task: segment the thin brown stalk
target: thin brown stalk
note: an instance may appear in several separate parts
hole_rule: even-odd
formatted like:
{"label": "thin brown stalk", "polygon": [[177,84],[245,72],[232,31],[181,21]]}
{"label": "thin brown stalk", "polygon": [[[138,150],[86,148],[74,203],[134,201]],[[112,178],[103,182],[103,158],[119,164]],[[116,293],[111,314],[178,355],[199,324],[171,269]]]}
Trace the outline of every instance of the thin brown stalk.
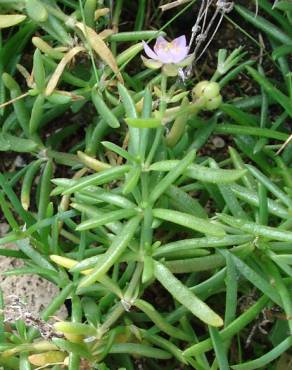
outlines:
{"label": "thin brown stalk", "polygon": [[159,6],[159,7],[163,12],[174,8],[189,2],[192,0],[175,0],[177,1],[173,1],[167,4]]}
{"label": "thin brown stalk", "polygon": [[6,102],[1,104],[0,107],[0,109],[4,108],[6,106],[14,103],[14,102],[19,100],[29,95],[29,92],[27,92],[17,97]]}

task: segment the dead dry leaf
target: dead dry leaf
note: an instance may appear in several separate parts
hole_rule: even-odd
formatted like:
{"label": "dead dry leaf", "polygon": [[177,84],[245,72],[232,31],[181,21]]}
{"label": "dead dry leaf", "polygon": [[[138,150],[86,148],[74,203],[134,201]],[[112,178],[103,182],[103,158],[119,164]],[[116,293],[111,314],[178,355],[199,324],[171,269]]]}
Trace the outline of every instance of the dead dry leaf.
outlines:
{"label": "dead dry leaf", "polygon": [[84,98],[84,96],[78,95],[71,92],[66,91],[62,90],[55,90],[55,92],[60,94],[61,95],[70,97],[73,100],[71,101],[83,100]]}
{"label": "dead dry leaf", "polygon": [[159,8],[163,11],[169,10],[184,4],[189,2],[192,0],[178,0],[171,2],[167,4],[159,6]]}
{"label": "dead dry leaf", "polygon": [[292,133],[289,137],[280,148],[277,152],[276,154],[279,155],[286,147],[292,140]]}
{"label": "dead dry leaf", "polygon": [[115,32],[111,29],[107,29],[103,30],[103,31],[99,33],[99,35],[103,40],[107,38],[113,34]]}
{"label": "dead dry leaf", "polygon": [[62,74],[68,63],[73,59],[75,55],[82,51],[85,51],[85,48],[81,46],[76,46],[66,53],[59,63],[49,81],[46,89],[45,94],[47,96],[51,95],[55,89]]}
{"label": "dead dry leaf", "polygon": [[86,38],[88,38],[88,40],[90,44],[93,49],[99,56],[112,70],[116,75],[120,82],[123,83],[123,79],[120,72],[115,59],[111,51],[99,35],[91,28],[79,22],[76,25],[83,33]]}
{"label": "dead dry leaf", "polygon": [[33,72],[30,74],[26,68],[22,65],[21,64],[17,64],[16,67],[22,76],[25,78],[27,86],[31,88],[35,87],[34,86]]}

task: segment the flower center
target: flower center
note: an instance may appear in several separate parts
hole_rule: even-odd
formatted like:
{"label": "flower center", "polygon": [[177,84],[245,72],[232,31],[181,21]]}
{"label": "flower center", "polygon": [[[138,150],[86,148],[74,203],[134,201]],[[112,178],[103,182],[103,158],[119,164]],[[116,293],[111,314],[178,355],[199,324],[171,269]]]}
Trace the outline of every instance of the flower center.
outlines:
{"label": "flower center", "polygon": [[164,51],[165,52],[169,52],[171,50],[179,51],[179,48],[176,46],[171,42],[167,43],[165,43],[158,45],[158,49],[160,49]]}

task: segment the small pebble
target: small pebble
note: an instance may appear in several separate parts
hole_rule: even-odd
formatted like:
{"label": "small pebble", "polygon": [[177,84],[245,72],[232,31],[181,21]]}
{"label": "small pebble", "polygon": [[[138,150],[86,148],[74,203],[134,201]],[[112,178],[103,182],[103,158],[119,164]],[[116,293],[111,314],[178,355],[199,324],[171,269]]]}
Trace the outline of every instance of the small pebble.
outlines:
{"label": "small pebble", "polygon": [[225,147],[225,141],[220,137],[217,136],[213,138],[212,141],[213,145],[217,148],[221,148]]}

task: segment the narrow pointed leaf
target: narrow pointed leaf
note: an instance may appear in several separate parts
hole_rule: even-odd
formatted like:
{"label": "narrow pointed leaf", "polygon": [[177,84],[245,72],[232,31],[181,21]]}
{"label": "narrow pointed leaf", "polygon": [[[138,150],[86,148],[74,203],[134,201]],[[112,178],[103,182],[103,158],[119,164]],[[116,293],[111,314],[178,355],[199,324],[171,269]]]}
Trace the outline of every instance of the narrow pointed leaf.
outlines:
{"label": "narrow pointed leaf", "polygon": [[153,210],[153,216],[166,221],[172,222],[202,233],[208,235],[220,237],[224,237],[225,233],[224,229],[220,226],[212,223],[206,220],[189,214],[176,211],[168,209],[159,209],[157,208]]}
{"label": "narrow pointed leaf", "polygon": [[232,217],[228,215],[222,214],[217,214],[218,219],[231,226],[239,229],[255,236],[262,236],[272,240],[292,242],[292,231],[287,231],[281,230],[273,227],[260,225],[253,222],[249,222],[245,220],[237,218]]}
{"label": "narrow pointed leaf", "polygon": [[81,231],[82,231],[94,228],[116,221],[134,216],[138,212],[134,209],[125,209],[121,210],[113,211],[100,217],[87,220],[83,222],[79,225],[77,226],[76,230]]}
{"label": "narrow pointed leaf", "polygon": [[179,280],[162,264],[158,262],[155,262],[155,275],[158,281],[163,285],[165,289],[169,291],[173,297],[192,312],[196,316],[201,320],[209,325],[213,326],[218,327],[223,325],[223,321],[221,317],[216,314],[208,305],[195,296],[196,295],[192,292]]}
{"label": "narrow pointed leaf", "polygon": [[196,152],[193,150],[188,153],[170,172],[157,184],[151,193],[149,201],[151,202],[149,203],[154,203],[166,190],[169,186],[173,184],[183,173],[190,164],[194,161]]}
{"label": "narrow pointed leaf", "polygon": [[[63,193],[64,195],[74,193],[72,192],[78,191],[87,187],[91,185],[98,185],[106,183],[115,180],[120,177],[124,175],[130,168],[130,166],[124,165],[125,166],[120,166],[114,167],[101,171],[98,173],[91,175],[85,177],[78,180],[74,180],[70,181],[69,184],[72,184],[73,182],[74,181],[74,185],[68,187]],[[52,182],[56,183],[58,182],[58,178],[56,182],[55,180]]]}
{"label": "narrow pointed leaf", "polygon": [[12,14],[10,15],[0,15],[0,29],[3,28],[5,28],[13,26],[25,20],[26,16],[21,14]]}
{"label": "narrow pointed leaf", "polygon": [[[218,184],[223,183],[221,184],[233,182],[237,180],[243,176],[247,171],[245,170],[234,170],[218,169],[214,169],[195,164],[190,164],[187,168],[184,174],[189,177],[203,182],[208,182]],[[166,161],[160,161],[155,163],[150,166],[148,170],[153,171],[169,171],[176,167],[181,161],[175,160],[168,160]]]}
{"label": "narrow pointed leaf", "polygon": [[119,258],[126,248],[133,237],[140,222],[140,216],[136,216],[127,222],[124,226],[120,233],[114,239],[111,245],[96,266],[90,275],[89,275],[82,280],[81,281],[78,287],[79,288],[85,287],[89,286],[102,277],[106,274],[106,273]]}

